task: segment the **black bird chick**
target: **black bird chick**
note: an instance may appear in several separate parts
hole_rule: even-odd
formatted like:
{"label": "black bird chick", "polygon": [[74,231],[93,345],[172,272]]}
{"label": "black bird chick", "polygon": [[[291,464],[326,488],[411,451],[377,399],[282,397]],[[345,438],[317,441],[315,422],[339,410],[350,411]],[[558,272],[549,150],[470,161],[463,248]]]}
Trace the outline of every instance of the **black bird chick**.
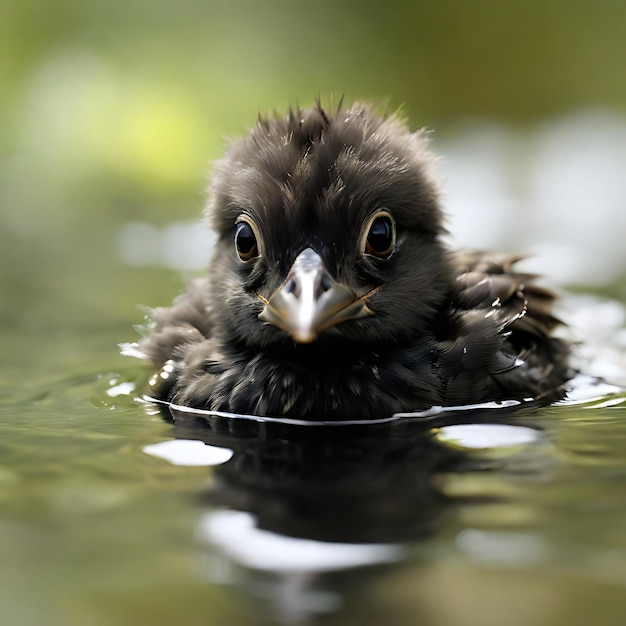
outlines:
{"label": "black bird chick", "polygon": [[533,276],[515,271],[516,256],[465,251],[451,252],[442,244],[443,216],[425,132],[412,133],[395,117],[383,117],[361,104],[327,113],[319,103],[307,110],[291,110],[285,119],[260,119],[248,137],[234,142],[216,166],[209,191],[208,218],[219,236],[206,277],[194,281],[170,308],[155,309],[150,333],[139,347],[161,371],[152,380],[154,394],[182,405],[219,411],[314,420],[369,419],[441,405],[458,405],[508,399],[551,401],[563,396],[563,386],[570,375],[567,343],[550,335],[558,322],[552,314],[553,294],[533,283]]}

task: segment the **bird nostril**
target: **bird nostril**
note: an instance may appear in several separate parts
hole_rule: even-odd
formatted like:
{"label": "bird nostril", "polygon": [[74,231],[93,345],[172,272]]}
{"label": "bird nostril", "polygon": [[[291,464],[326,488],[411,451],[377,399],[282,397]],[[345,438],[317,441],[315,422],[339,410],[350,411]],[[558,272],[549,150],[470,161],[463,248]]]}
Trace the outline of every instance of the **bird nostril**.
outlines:
{"label": "bird nostril", "polygon": [[307,248],[297,257],[287,278],[281,289],[282,294],[291,296],[298,300],[303,298],[317,300],[333,289],[335,282],[327,272],[319,255],[311,249]]}
{"label": "bird nostril", "polygon": [[286,293],[293,294],[297,299],[301,293],[301,288],[300,281],[298,281],[294,278],[291,278],[285,285],[284,289]]}
{"label": "bird nostril", "polygon": [[[285,284],[283,289],[285,294],[292,294],[296,299],[302,298],[303,288],[307,291],[312,292],[314,298],[320,298],[323,294],[327,292],[332,288],[334,283],[331,277],[324,272],[314,276],[296,275],[290,278]],[[309,285],[307,290],[306,284]]]}
{"label": "bird nostril", "polygon": [[316,292],[316,296],[320,296],[331,289],[333,285],[333,282],[330,276],[324,272],[321,276],[318,282]]}

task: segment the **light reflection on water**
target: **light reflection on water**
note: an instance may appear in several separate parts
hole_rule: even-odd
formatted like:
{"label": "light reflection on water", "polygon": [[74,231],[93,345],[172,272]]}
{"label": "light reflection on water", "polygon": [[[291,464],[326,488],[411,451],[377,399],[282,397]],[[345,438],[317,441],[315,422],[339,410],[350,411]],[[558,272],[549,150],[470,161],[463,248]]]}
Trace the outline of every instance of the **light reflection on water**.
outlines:
{"label": "light reflection on water", "polygon": [[[525,486],[555,481],[560,468],[550,430],[555,426],[541,418],[542,409],[531,402],[441,408],[390,420],[313,424],[290,419],[271,419],[189,409],[161,402],[153,404],[147,399],[147,412],[158,410],[175,420],[176,450],[170,454],[171,440],[143,449],[153,455],[159,446],[168,447],[168,454],[160,455],[172,464],[186,465],[204,457],[206,465],[215,466],[215,482],[207,494],[208,511],[198,517],[195,538],[208,549],[208,564],[203,576],[207,583],[239,588],[263,603],[270,620],[299,625],[322,615],[340,611],[352,601],[339,592],[327,575],[334,572],[351,572],[401,562],[410,562],[445,532],[447,513],[486,505],[487,517],[448,533],[448,559],[481,567],[523,571],[528,568],[553,568],[563,557],[540,526],[535,505],[519,502]],[[625,406],[626,394],[618,387],[582,375],[574,382],[576,399],[563,401],[561,411],[573,405],[586,410]],[[489,521],[489,507],[496,507],[496,515]]]}
{"label": "light reflection on water", "polygon": [[[12,417],[2,423],[0,475],[1,532],[0,609],[2,623],[63,625],[184,624],[365,623],[483,624],[529,626],[621,623],[626,565],[623,530],[626,525],[626,412],[619,388],[581,376],[569,401],[552,407],[510,406],[431,411],[427,416],[327,428],[179,412],[175,424],[142,410],[133,399],[149,376],[143,364],[127,358],[125,373],[73,376],[3,400],[3,410]],[[602,326],[620,322],[614,306],[588,300],[585,318]],[[617,344],[610,333],[596,332],[586,345],[591,356]],[[277,567],[290,557],[303,565],[298,572]],[[120,337],[118,328],[106,342],[112,347]],[[318,561],[308,560],[300,548],[314,552]],[[34,605],[32,589],[40,590]]]}
{"label": "light reflection on water", "polygon": [[[228,448],[231,452],[215,470],[215,484],[207,495],[211,507],[198,521],[196,537],[208,547],[210,567],[206,571],[207,582],[235,586],[264,601],[271,619],[293,624],[342,607],[344,599],[325,579],[331,572],[347,572],[396,562],[409,558],[413,541],[436,534],[444,511],[454,500],[431,481],[440,472],[474,471],[478,468],[461,450],[508,448],[501,458],[516,454],[521,448],[541,440],[540,432],[525,425],[495,423],[471,424],[476,421],[512,418],[509,407],[486,406],[432,411],[429,417],[340,423],[321,425],[286,419],[267,419],[185,409],[160,403],[161,410],[170,410],[175,420],[175,432],[185,439],[178,458],[170,457],[169,462],[187,464],[186,448],[201,439],[206,447],[207,463],[214,463],[213,456]],[[447,422],[467,421],[461,430]],[[483,442],[477,445],[477,430]]]}

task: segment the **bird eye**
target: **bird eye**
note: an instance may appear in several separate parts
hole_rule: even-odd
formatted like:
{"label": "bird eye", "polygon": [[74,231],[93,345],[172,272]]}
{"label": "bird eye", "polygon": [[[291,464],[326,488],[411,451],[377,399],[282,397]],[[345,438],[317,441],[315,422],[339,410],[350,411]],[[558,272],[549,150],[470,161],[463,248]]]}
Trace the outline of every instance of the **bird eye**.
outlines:
{"label": "bird eye", "polygon": [[252,225],[247,221],[242,220],[237,224],[235,234],[235,245],[239,258],[243,261],[247,261],[251,260],[259,255],[257,239]]}
{"label": "bird eye", "polygon": [[373,256],[384,259],[388,258],[394,250],[396,239],[396,232],[395,223],[391,215],[386,211],[379,211],[373,215],[370,220],[364,245],[364,253]]}

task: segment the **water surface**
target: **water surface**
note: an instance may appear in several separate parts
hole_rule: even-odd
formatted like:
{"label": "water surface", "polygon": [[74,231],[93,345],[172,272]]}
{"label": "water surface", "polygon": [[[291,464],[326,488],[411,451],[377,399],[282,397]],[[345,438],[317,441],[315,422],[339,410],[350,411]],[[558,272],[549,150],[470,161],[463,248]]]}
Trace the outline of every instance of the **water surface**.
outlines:
{"label": "water surface", "polygon": [[[33,381],[20,387],[6,380],[2,404],[0,484],[1,623],[42,625],[338,623],[433,624],[619,624],[626,616],[626,411],[623,394],[587,384],[580,394],[597,398],[545,408],[526,406],[476,408],[366,424],[315,427],[182,412],[161,407],[135,401],[146,373],[132,361],[122,360],[105,346],[114,344],[117,328],[96,336],[84,333],[81,374],[66,376],[70,363],[46,380],[35,363]],[[84,372],[88,353],[93,355],[94,370]],[[120,371],[97,369],[109,359]],[[46,342],[54,355],[55,340]]]}

